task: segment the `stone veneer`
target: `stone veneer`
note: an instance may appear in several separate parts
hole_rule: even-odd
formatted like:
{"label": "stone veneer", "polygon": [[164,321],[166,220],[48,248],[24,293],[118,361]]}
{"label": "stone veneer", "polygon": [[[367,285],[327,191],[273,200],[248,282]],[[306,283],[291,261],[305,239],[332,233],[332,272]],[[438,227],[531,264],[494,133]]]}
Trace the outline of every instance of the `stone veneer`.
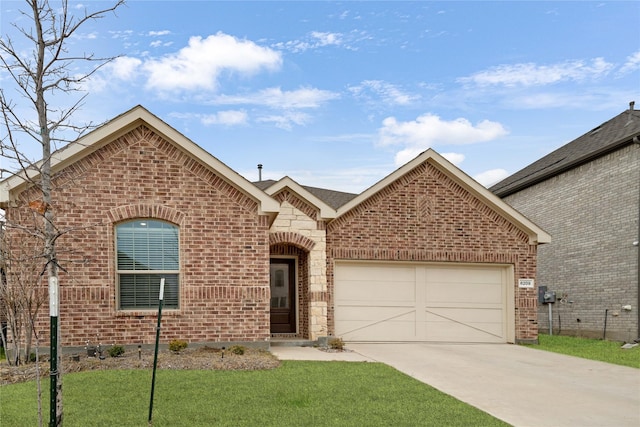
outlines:
{"label": "stone veneer", "polygon": [[[302,271],[302,263],[298,263],[298,274],[300,283],[302,277],[306,277],[309,286],[305,287],[298,284],[298,323],[299,327],[298,334],[301,338],[315,340],[328,334],[327,317],[327,304],[326,249],[326,232],[323,222],[312,218],[318,215],[317,209],[307,204],[293,193],[285,190],[272,196],[281,202],[280,211],[270,229],[271,236],[280,235],[279,243],[291,245],[303,249],[307,256],[306,271]],[[302,243],[303,238],[309,239],[310,243]],[[272,250],[272,256],[278,254]]]}

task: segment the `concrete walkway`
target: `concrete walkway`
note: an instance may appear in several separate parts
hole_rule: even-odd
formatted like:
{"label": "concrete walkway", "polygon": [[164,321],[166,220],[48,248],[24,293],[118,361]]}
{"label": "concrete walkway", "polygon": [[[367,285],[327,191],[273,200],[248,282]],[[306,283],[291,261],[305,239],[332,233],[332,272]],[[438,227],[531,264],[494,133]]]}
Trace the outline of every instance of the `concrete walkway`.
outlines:
{"label": "concrete walkway", "polygon": [[272,352],[282,360],[330,360],[375,361],[384,363],[515,426],[538,427],[613,427],[640,426],[640,370],[577,358],[514,345],[488,344],[351,344],[347,346],[353,352],[327,353],[314,348],[272,347]]}
{"label": "concrete walkway", "polygon": [[317,348],[311,347],[283,346],[271,346],[270,351],[273,354],[281,360],[296,360],[319,361],[340,361],[363,362],[373,362],[374,360],[354,351],[334,352],[323,351]]}

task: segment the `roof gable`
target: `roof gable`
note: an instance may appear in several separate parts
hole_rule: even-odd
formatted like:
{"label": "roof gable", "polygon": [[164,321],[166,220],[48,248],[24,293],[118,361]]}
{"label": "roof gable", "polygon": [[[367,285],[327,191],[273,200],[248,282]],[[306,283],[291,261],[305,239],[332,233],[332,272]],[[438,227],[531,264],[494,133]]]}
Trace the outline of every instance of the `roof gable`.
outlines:
{"label": "roof gable", "polygon": [[633,102],[631,108],[613,118],[529,165],[491,187],[491,191],[500,197],[504,197],[586,163],[632,143],[634,138],[640,135],[640,111],[633,109]]}
{"label": "roof gable", "polygon": [[299,184],[286,175],[285,177],[269,186],[263,191],[271,196],[286,188],[292,191],[308,203],[318,208],[322,219],[332,219],[336,217],[336,212],[334,209],[304,187]]}
{"label": "roof gable", "polygon": [[[173,143],[207,167],[212,169],[224,180],[257,201],[262,213],[276,213],[279,209],[279,204],[236,172],[173,128],[141,106],[136,106],[79,139],[52,154],[52,171],[57,171],[87,156],[115,139],[144,124],[167,140]],[[25,184],[24,175],[16,175],[6,179],[0,183],[0,206],[6,205],[9,201],[11,191],[18,189]],[[38,173],[35,169],[25,172],[32,179],[37,178]]]}
{"label": "roof gable", "polygon": [[429,149],[392,173],[338,209],[336,218],[339,218],[380,192],[393,183],[399,180],[427,161],[434,166],[472,195],[477,198],[517,227],[527,233],[530,243],[547,243],[551,241],[551,237],[547,233],[481,185],[474,180],[433,150]]}

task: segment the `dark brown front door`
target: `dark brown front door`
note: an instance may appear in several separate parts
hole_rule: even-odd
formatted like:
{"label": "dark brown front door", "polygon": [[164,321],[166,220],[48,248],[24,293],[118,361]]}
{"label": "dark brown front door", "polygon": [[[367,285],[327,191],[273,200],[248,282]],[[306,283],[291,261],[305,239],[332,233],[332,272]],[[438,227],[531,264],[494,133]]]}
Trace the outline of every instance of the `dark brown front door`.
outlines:
{"label": "dark brown front door", "polygon": [[272,258],[270,262],[270,278],[271,300],[270,304],[271,308],[270,320],[271,324],[271,333],[296,333],[296,326],[295,273],[295,259],[284,259]]}

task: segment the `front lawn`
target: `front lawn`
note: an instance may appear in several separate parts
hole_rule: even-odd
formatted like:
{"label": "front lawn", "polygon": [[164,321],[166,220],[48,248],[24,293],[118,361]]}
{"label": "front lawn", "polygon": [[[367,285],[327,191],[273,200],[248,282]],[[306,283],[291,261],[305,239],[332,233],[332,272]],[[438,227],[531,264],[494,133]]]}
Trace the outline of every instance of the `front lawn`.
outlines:
{"label": "front lawn", "polygon": [[594,360],[636,368],[640,368],[640,345],[629,349],[621,349],[623,343],[612,341],[582,338],[569,336],[549,335],[539,334],[539,345],[532,345],[531,348],[549,351]]}
{"label": "front lawn", "polygon": [[[411,426],[422,425],[445,426],[506,426],[503,422],[475,408],[463,403],[384,364],[359,362],[318,362],[284,361],[278,369],[257,371],[216,371],[158,370],[156,381],[153,426]],[[64,424],[68,427],[94,425],[142,426],[147,424],[151,378],[151,370],[107,370],[64,375]],[[0,386],[0,419],[3,426],[37,426],[36,385],[32,382]],[[48,423],[48,387],[43,381],[44,425]]]}

